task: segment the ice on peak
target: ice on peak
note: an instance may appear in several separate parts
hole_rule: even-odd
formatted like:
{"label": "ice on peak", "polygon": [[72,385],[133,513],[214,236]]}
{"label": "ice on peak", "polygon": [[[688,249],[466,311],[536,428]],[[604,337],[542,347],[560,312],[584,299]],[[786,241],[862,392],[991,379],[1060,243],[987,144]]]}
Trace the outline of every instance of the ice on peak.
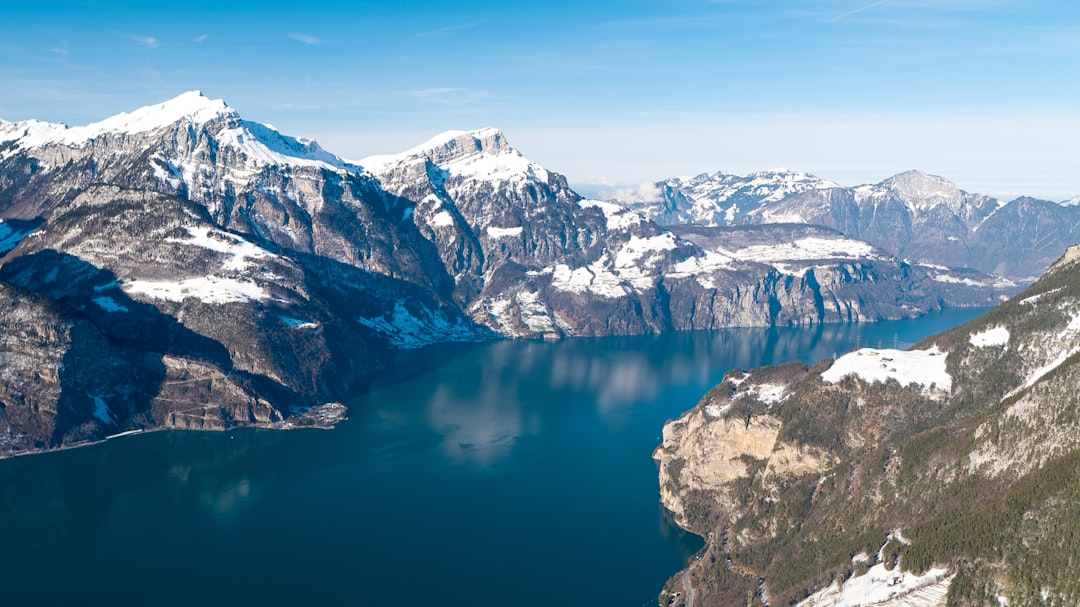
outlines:
{"label": "ice on peak", "polygon": [[1080,206],[1080,196],[1075,197],[1058,203],[1062,206]]}
{"label": "ice on peak", "polygon": [[396,156],[426,156],[437,164],[460,157],[481,153],[494,154],[514,151],[507,141],[503,132],[495,127],[486,127],[469,131],[451,130],[438,134],[427,141]]}
{"label": "ice on peak", "polygon": [[383,173],[398,165],[426,160],[456,176],[487,180],[511,179],[518,177],[546,182],[550,176],[544,167],[530,161],[508,143],[503,132],[497,128],[487,127],[470,131],[446,131],[413,148],[402,153],[367,157],[359,161],[362,166],[376,174]]}
{"label": "ice on peak", "polygon": [[171,125],[185,119],[197,124],[202,124],[218,118],[234,115],[235,111],[219,99],[215,100],[208,99],[198,91],[189,91],[162,103],[142,107],[129,113],[123,113],[83,126],[70,127],[61,123],[50,123],[32,120],[2,125],[3,139],[19,139],[21,148],[30,148],[49,144],[78,145],[107,134],[131,134],[151,131]]}

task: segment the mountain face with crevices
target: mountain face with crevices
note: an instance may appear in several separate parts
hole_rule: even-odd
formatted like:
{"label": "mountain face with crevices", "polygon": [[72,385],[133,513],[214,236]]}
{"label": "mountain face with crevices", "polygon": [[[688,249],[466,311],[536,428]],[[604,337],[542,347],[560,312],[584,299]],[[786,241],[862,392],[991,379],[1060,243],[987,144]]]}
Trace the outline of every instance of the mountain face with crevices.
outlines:
{"label": "mountain face with crevices", "polygon": [[[36,356],[47,361],[61,390],[38,388],[34,374],[12,374],[3,405],[3,454],[76,444],[126,431],[160,427],[221,429],[239,425],[313,424],[320,406],[339,402],[360,391],[389,363],[394,350],[447,341],[481,341],[500,338],[651,333],[676,329],[805,324],[906,317],[948,305],[987,305],[1016,286],[977,272],[912,265],[831,229],[808,226],[753,227],[710,232],[669,231],[634,211],[578,196],[561,176],[528,160],[496,129],[447,133],[404,153],[349,162],[308,141],[245,119],[225,103],[194,92],[77,128],[36,121],[0,123],[0,285],[16,294],[4,318],[39,318],[40,333],[55,336]],[[124,371],[114,391],[91,377],[113,375],[64,371],[86,348],[103,350],[101,359]],[[24,352],[32,341],[14,340],[4,352]]]}
{"label": "mountain face with crevices", "polygon": [[913,170],[901,173],[875,184],[846,187],[808,174],[778,169],[741,176],[721,172],[688,177],[678,177],[655,183],[656,195],[649,200],[630,199],[619,202],[666,226],[680,225],[729,226],[780,223],[814,224],[834,228],[847,236],[868,242],[893,255],[917,263],[970,268],[1016,281],[1031,282],[1080,237],[1080,208],[1070,201],[1058,203],[1026,197],[1006,201],[964,191],[947,179]]}
{"label": "mountain face with crevices", "polygon": [[799,363],[731,372],[690,411],[665,426],[662,445],[655,452],[660,471],[661,501],[678,524],[706,538],[706,548],[665,589],[661,604],[686,604],[689,595],[700,604],[745,604],[748,594],[756,604],[837,607],[858,604],[907,605],[1071,605],[1080,603],[1079,533],[1080,396],[1080,247],[1073,247],[1027,290],[969,323],[929,338],[905,351],[864,348],[810,367]]}

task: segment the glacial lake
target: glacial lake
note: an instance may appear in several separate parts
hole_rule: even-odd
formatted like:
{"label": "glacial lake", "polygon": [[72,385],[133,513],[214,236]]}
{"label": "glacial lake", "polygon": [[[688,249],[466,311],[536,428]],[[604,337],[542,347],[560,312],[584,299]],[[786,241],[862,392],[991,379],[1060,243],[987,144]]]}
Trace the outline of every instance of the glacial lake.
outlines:
{"label": "glacial lake", "polygon": [[793,360],[816,361],[863,346],[905,347],[923,337],[967,321],[985,309],[945,311],[914,320],[792,329],[742,329],[649,336],[442,346],[401,354],[396,373],[348,404],[351,418],[333,431],[238,430],[225,433],[157,432],[127,437],[84,448],[0,461],[0,590],[3,605],[56,604],[163,605],[247,604],[276,605],[319,604],[426,606],[653,606],[663,584],[702,543],[667,523],[659,505],[656,467],[651,458],[665,421],[690,408],[729,370]]}

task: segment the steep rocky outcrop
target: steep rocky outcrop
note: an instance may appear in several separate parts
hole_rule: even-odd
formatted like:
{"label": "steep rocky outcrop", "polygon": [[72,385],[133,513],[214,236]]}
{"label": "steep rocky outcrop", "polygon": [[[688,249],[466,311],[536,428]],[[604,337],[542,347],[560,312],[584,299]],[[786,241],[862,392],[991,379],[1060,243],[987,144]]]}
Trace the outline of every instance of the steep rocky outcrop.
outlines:
{"label": "steep rocky outcrop", "polygon": [[665,426],[663,443],[654,454],[660,466],[661,500],[679,524],[708,539],[705,551],[669,583],[664,601],[682,602],[689,583],[701,604],[740,604],[759,591],[771,604],[848,605],[856,591],[877,597],[904,596],[907,605],[977,605],[1007,601],[1011,605],[1074,603],[1080,596],[1074,505],[1080,486],[1074,473],[1080,455],[1080,405],[1075,388],[1080,377],[1080,249],[1073,248],[1027,291],[967,324],[921,342],[908,351],[863,349],[811,367],[798,364],[732,372],[691,411]]}

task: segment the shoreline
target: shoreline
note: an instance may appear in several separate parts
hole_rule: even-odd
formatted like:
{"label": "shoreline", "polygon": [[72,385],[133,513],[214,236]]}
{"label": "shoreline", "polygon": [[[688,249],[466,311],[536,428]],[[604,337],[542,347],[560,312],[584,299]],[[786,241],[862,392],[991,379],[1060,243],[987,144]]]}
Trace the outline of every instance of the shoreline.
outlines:
{"label": "shoreline", "polygon": [[[285,431],[311,429],[332,430],[340,423],[348,420],[346,407],[343,403],[334,402],[317,405],[298,415],[273,423],[238,424],[218,429],[196,429],[158,426],[128,430],[108,435],[103,438],[72,443],[49,448],[0,453],[0,462],[21,457],[53,453],[98,445],[120,438],[164,431],[195,432],[227,432],[238,429],[264,429]],[[310,423],[297,423],[307,419]]]}

